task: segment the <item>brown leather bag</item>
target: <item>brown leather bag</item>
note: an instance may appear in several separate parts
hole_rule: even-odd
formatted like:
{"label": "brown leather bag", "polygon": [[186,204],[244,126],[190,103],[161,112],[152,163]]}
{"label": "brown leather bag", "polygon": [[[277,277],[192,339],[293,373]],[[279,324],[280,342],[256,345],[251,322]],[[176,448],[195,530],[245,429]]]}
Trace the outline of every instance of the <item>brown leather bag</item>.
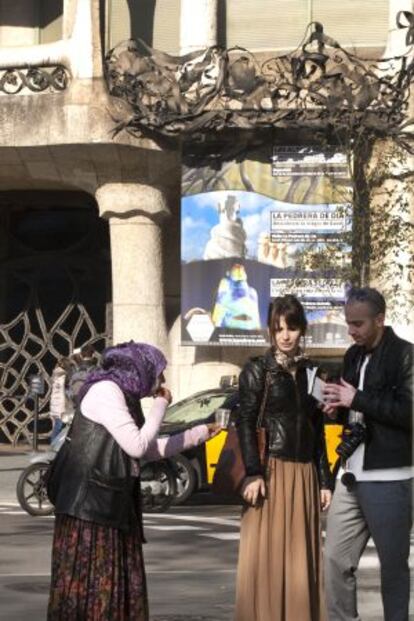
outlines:
{"label": "brown leather bag", "polygon": [[[230,427],[228,431],[227,436],[217,464],[212,483],[211,491],[216,494],[230,497],[239,495],[243,481],[246,476],[245,466],[243,460],[237,431],[235,427]],[[257,421],[256,433],[260,460],[263,466],[265,464],[267,443],[266,431],[262,424],[267,398],[271,374],[267,373],[265,379],[265,386]]]}

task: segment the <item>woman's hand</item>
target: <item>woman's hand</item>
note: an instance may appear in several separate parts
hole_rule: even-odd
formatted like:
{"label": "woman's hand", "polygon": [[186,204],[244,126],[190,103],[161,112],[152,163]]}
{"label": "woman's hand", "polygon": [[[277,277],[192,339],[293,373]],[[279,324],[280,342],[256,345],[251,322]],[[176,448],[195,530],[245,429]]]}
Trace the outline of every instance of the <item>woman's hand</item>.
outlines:
{"label": "woman's hand", "polygon": [[264,498],[266,497],[266,488],[264,480],[262,476],[250,476],[246,477],[243,483],[241,493],[244,500],[252,506],[256,506],[261,496]]}
{"label": "woman's hand", "polygon": [[154,398],[158,397],[162,397],[167,400],[168,404],[171,404],[172,400],[172,396],[171,392],[168,388],[164,386],[160,386],[156,391],[154,394]]}
{"label": "woman's hand", "polygon": [[327,415],[331,420],[335,420],[337,419],[338,409],[334,407],[327,403],[323,404],[322,404],[321,408],[323,413]]}
{"label": "woman's hand", "polygon": [[211,422],[206,425],[208,429],[209,435],[208,439],[210,439],[214,437],[220,433],[223,429],[221,425],[219,423],[215,422]]}
{"label": "woman's hand", "polygon": [[331,490],[327,489],[321,489],[320,492],[320,497],[321,509],[322,511],[326,511],[329,507],[331,503],[332,495],[332,494]]}

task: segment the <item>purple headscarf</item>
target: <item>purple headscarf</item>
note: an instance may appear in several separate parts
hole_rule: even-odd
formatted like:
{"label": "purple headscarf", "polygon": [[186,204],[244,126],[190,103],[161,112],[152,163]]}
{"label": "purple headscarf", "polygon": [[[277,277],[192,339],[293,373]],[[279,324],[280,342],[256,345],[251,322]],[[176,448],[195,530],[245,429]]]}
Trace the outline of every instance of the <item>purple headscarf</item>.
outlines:
{"label": "purple headscarf", "polygon": [[115,382],[127,397],[138,400],[149,395],[158,377],[165,369],[167,362],[163,353],[152,345],[130,341],[105,349],[101,360],[101,368],[93,371],[88,375],[79,393],[79,402],[83,399],[90,387],[99,381],[108,380]]}

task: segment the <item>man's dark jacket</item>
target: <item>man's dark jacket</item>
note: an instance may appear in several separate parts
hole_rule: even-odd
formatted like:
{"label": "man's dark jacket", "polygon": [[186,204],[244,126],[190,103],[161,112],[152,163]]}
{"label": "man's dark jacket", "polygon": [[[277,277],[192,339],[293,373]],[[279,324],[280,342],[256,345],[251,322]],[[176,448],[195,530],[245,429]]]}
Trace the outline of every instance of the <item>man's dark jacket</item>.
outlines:
{"label": "man's dark jacket", "polygon": [[51,474],[48,483],[48,496],[54,505],[56,514],[66,514],[85,520],[127,531],[134,526],[141,525],[139,506],[139,482],[137,477],[131,476],[131,459],[122,449],[105,427],[86,418],[78,409],[75,414],[70,430],[52,465]]}
{"label": "man's dark jacket", "polygon": [[306,369],[314,365],[307,359],[300,360],[296,373],[296,382],[291,374],[275,361],[272,351],[270,350],[264,355],[252,358],[246,364],[239,377],[240,410],[237,419],[237,427],[247,476],[264,473],[260,462],[256,434],[256,428],[259,410],[264,395],[266,374],[269,376],[269,385],[264,412],[264,425],[268,432],[268,455],[284,460],[306,463],[313,461],[316,465],[321,488],[331,488],[331,477],[326,452],[323,419],[323,415],[314,398],[307,394],[307,374]]}
{"label": "man's dark jacket", "polygon": [[[382,339],[376,348],[371,352],[371,356],[366,368],[363,389],[357,391],[350,408],[362,412],[367,426],[367,436],[363,468],[367,470],[408,466],[412,464],[413,381],[413,345],[397,336],[390,327],[386,327]],[[343,378],[357,388],[359,381],[359,372],[366,352],[362,346],[354,345],[344,355]]]}

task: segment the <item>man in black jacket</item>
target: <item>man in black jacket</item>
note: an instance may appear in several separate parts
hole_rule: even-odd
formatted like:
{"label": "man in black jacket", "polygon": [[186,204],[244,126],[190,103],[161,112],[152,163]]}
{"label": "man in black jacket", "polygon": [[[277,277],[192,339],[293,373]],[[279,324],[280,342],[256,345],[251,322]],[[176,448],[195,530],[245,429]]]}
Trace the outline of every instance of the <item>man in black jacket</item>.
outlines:
{"label": "man in black jacket", "polygon": [[345,305],[345,313],[350,335],[356,343],[345,353],[341,384],[330,384],[325,388],[326,410],[330,414],[337,408],[344,408],[346,434],[338,450],[342,457],[342,464],[328,518],[325,552],[325,572],[329,621],[361,621],[357,609],[355,570],[371,535],[379,556],[381,568],[381,589],[385,621],[408,621],[410,583],[409,566],[412,482],[413,344],[398,337],[391,328],[385,326],[385,300],[379,292],[372,288],[352,289]]}

